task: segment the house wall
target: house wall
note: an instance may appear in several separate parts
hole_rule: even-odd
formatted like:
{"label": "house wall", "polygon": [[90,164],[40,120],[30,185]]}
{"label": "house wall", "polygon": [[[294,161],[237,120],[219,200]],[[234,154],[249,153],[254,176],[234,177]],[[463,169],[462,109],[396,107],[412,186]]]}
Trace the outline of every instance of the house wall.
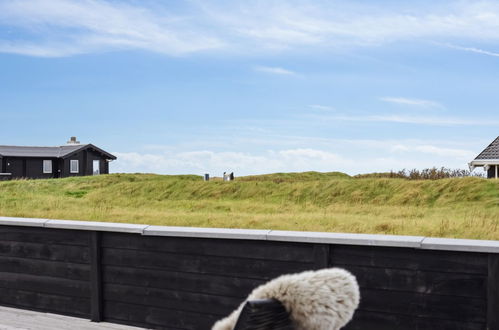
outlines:
{"label": "house wall", "polygon": [[[210,230],[193,228],[186,230],[138,225],[28,219],[20,226],[11,226],[14,222],[0,219],[0,304],[84,317],[156,329],[183,329],[188,330],[209,329],[215,321],[227,315],[239,305],[253,288],[279,275],[329,267],[343,267],[355,275],[360,285],[361,303],[352,322],[344,329],[403,330],[445,329],[460,330],[499,330],[499,245],[486,242],[470,246],[469,241],[453,240],[442,251],[442,239],[425,244],[426,238],[374,235],[353,235],[340,239],[334,234],[253,231]],[[316,242],[322,236],[326,242],[329,235],[331,243]]]}
{"label": "house wall", "polygon": [[[107,160],[96,150],[91,147],[89,147],[74,154],[67,158],[30,157],[0,157],[0,173],[12,173],[11,178],[52,178],[78,176],[93,175],[93,161],[98,159],[100,174],[109,174],[109,166]],[[43,160],[52,159],[52,173],[48,174],[43,173]],[[70,160],[79,160],[79,173],[70,173]]]}
{"label": "house wall", "polygon": [[[25,160],[26,164],[26,170],[25,177],[30,178],[54,178],[58,170],[58,163],[56,158],[28,158]],[[43,160],[52,160],[52,173],[43,173]]]}
{"label": "house wall", "polygon": [[[58,163],[56,158],[30,158],[8,157],[4,157],[3,162],[2,171],[6,173],[12,173],[12,178],[52,178],[56,176],[58,168]],[[43,160],[52,160],[52,173],[43,173]]]}
{"label": "house wall", "polygon": [[[83,160],[84,153],[80,151],[80,152],[63,159],[63,168],[61,172],[61,177],[65,177],[80,176],[84,175],[85,169],[84,158]],[[70,170],[70,160],[78,160],[79,162],[79,172],[77,173],[71,173]]]}
{"label": "house wall", "polygon": [[20,158],[4,157],[5,165],[4,169],[5,173],[10,173],[12,174],[12,178],[22,178],[26,175],[24,175],[25,171],[25,164],[24,160]]}
{"label": "house wall", "polygon": [[101,154],[96,152],[92,150],[86,150],[87,158],[87,166],[85,175],[93,175],[93,161],[98,159],[99,163],[99,168],[100,174],[108,174],[108,170],[106,166],[107,161],[106,160],[102,158]]}
{"label": "house wall", "polygon": [[[63,177],[74,176],[80,176],[93,175],[93,160],[99,160],[100,174],[108,174],[109,172],[106,160],[102,157],[100,153],[89,149],[85,149],[67,158],[63,159],[63,164],[62,166],[63,170],[61,173]],[[70,160],[79,160],[79,173],[70,173]]]}
{"label": "house wall", "polygon": [[4,170],[5,166],[5,159],[2,159],[4,158],[0,156],[0,181],[10,180],[12,176],[5,174]]}
{"label": "house wall", "polygon": [[495,178],[496,176],[496,167],[499,165],[491,165],[487,173],[487,177],[490,179],[491,178]]}

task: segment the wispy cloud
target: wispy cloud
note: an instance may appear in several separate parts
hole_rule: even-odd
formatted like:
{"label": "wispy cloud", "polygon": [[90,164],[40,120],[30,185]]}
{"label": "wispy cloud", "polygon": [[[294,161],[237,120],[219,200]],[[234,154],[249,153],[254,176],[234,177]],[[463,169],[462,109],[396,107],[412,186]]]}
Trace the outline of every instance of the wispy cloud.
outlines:
{"label": "wispy cloud", "polygon": [[441,117],[421,116],[417,116],[383,115],[377,116],[370,116],[366,118],[368,121],[391,122],[399,123],[416,124],[430,125],[443,126],[494,126],[499,124],[499,121],[495,120],[488,121],[488,120],[465,119],[463,118]]}
{"label": "wispy cloud", "polygon": [[494,119],[489,119],[463,118],[447,117],[425,116],[386,115],[368,115],[364,116],[354,115],[337,115],[333,116],[312,116],[312,118],[319,119],[323,121],[340,121],[363,122],[384,122],[391,123],[414,124],[419,125],[442,126],[495,126],[499,125],[499,121]]}
{"label": "wispy cloud", "polygon": [[232,38],[251,46],[255,49],[284,50],[305,46],[310,49],[325,48],[348,48],[362,46],[377,46],[399,41],[422,40],[447,41],[451,39],[484,40],[495,41],[499,40],[499,3],[492,1],[464,1],[420,7],[412,5],[392,6],[378,6],[362,3],[317,1],[313,2],[299,1],[256,1],[251,3],[235,1],[230,5],[224,4],[224,10],[212,5],[207,5],[204,10],[212,20],[223,23]]}
{"label": "wispy cloud", "polygon": [[400,152],[407,153],[409,152],[414,153],[414,152],[433,155],[443,157],[448,157],[460,159],[465,160],[469,160],[476,156],[476,151],[464,149],[449,148],[441,147],[433,145],[416,145],[398,144],[394,144],[391,148],[391,152]]}
{"label": "wispy cloud", "polygon": [[397,97],[383,97],[379,99],[382,100],[380,101],[396,104],[412,106],[418,107],[429,108],[443,108],[443,105],[435,101],[420,99],[411,98]]}
{"label": "wispy cloud", "polygon": [[445,44],[441,44],[449,48],[475,53],[485,55],[496,57],[499,57],[499,53],[485,50],[473,47],[465,47],[447,43]]}
{"label": "wispy cloud", "polygon": [[208,35],[188,21],[177,15],[170,15],[168,11],[159,9],[155,11],[149,8],[124,3],[94,0],[14,0],[4,1],[0,0],[0,26],[8,26],[19,29],[30,37],[12,38],[8,40],[0,40],[0,52],[15,53],[36,56],[53,57],[112,50],[137,49],[152,51],[172,55],[178,55],[223,47],[223,42],[214,35]]}
{"label": "wispy cloud", "polygon": [[308,107],[316,110],[327,111],[333,111],[334,109],[333,107],[329,106],[314,104],[310,105],[308,105]]}
{"label": "wispy cloud", "polygon": [[280,67],[276,67],[260,66],[256,66],[255,69],[257,71],[271,74],[282,75],[295,75],[296,73],[290,70],[285,69]]}
{"label": "wispy cloud", "polygon": [[[15,31],[0,38],[0,51],[37,56],[65,56],[83,53],[135,49],[151,51],[174,56],[209,51],[222,51],[226,54],[248,54],[289,50],[304,51],[357,47],[376,46],[399,41],[415,40],[445,42],[449,40],[499,42],[499,3],[492,1],[462,1],[419,8],[410,4],[394,6],[375,6],[363,3],[317,1],[312,3],[304,0],[287,1],[283,0],[270,1],[190,1],[177,5],[154,2],[124,2],[97,0],[0,0],[0,27]],[[492,56],[496,53],[475,48],[460,47],[464,50]]]}

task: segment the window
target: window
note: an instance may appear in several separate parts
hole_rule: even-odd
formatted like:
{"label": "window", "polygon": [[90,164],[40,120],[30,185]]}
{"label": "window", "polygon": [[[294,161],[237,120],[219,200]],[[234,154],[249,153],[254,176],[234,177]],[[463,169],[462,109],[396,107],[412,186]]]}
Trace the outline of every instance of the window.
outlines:
{"label": "window", "polygon": [[43,160],[43,172],[44,174],[48,174],[52,173],[52,160]]}
{"label": "window", "polygon": [[79,173],[79,160],[70,160],[70,173]]}
{"label": "window", "polygon": [[100,175],[100,161],[98,160],[93,160],[93,175]]}

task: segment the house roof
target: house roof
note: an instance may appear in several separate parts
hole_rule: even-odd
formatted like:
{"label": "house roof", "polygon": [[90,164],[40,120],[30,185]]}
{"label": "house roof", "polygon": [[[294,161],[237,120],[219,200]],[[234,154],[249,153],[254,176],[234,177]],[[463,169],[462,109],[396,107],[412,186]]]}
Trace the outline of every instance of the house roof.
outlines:
{"label": "house roof", "polygon": [[59,158],[64,158],[71,155],[76,152],[83,149],[91,148],[101,153],[110,159],[116,159],[116,157],[96,147],[91,144],[79,144],[77,145],[68,145],[51,147],[29,146],[0,146],[0,157],[36,157]]}
{"label": "house roof", "polygon": [[498,159],[499,161],[499,137],[497,137],[493,142],[478,155],[475,159],[476,160],[493,160]]}

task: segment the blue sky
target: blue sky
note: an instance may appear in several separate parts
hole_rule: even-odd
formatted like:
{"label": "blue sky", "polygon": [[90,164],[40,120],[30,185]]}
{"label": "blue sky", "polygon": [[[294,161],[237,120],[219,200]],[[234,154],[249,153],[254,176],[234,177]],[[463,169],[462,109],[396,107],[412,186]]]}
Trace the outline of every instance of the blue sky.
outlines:
{"label": "blue sky", "polygon": [[119,159],[110,165],[113,172],[191,173],[219,175],[224,171],[235,171],[236,175],[289,171],[343,171],[351,174],[437,166],[464,168],[469,161],[499,134],[499,1],[493,1],[294,1],[160,1],[0,0],[0,145],[59,145],[75,134],[82,142],[93,143],[117,155]]}

